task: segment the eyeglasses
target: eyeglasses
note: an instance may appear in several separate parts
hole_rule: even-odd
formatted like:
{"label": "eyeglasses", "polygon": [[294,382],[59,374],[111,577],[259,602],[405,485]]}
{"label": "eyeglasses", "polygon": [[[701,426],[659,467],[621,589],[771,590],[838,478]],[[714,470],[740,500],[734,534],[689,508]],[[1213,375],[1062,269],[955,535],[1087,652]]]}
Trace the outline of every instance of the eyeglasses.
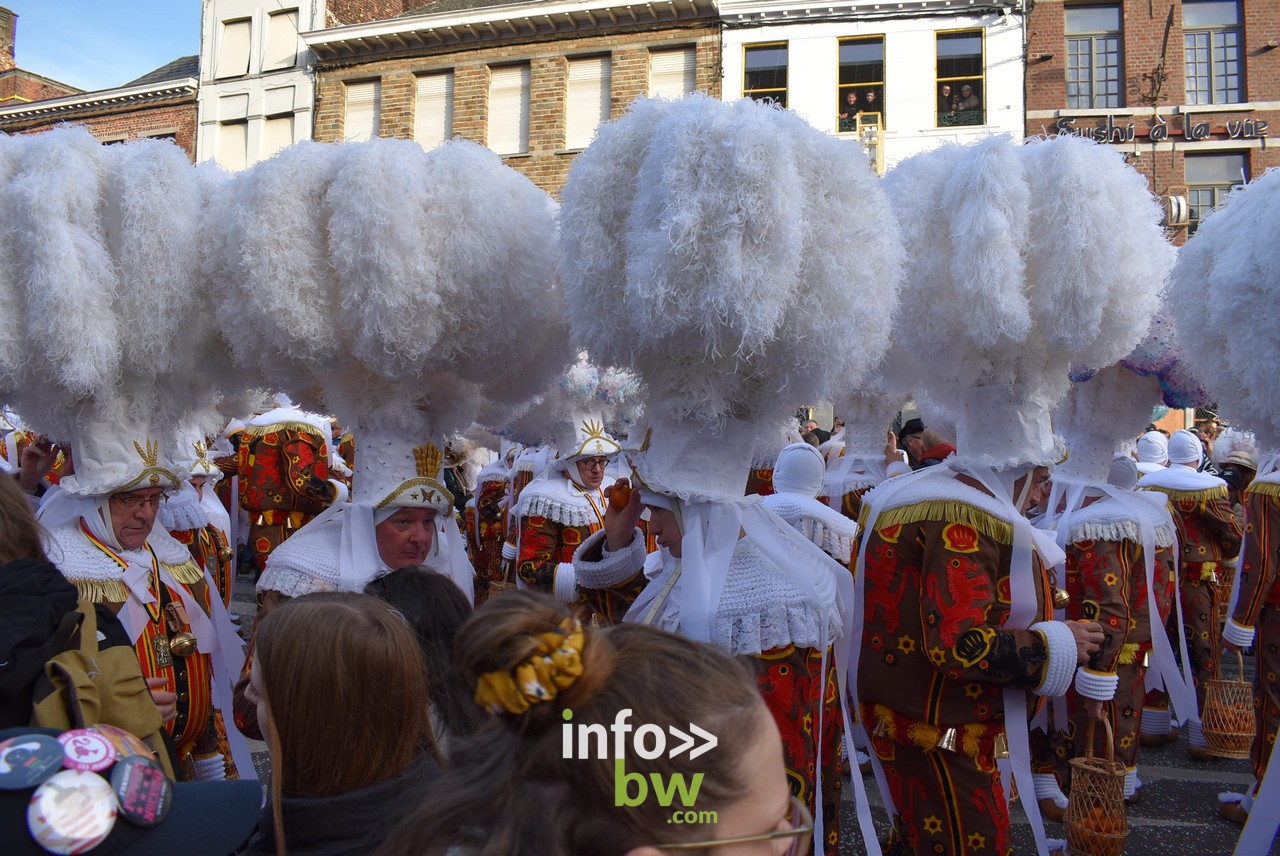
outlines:
{"label": "eyeglasses", "polygon": [[110,497],[110,501],[127,511],[135,511],[145,506],[149,506],[157,508],[167,500],[166,494],[158,493],[151,496],[147,496],[136,494],[115,494]]}
{"label": "eyeglasses", "polygon": [[610,461],[607,457],[597,457],[579,460],[579,463],[590,469],[597,469],[604,470]]}
{"label": "eyeglasses", "polygon": [[805,803],[793,794],[790,798],[785,821],[790,828],[754,835],[744,836],[701,842],[685,842],[672,844],[656,845],[657,849],[668,851],[687,851],[706,850],[731,845],[791,839],[788,846],[779,856],[800,856],[809,852],[814,830],[814,822],[812,816]]}

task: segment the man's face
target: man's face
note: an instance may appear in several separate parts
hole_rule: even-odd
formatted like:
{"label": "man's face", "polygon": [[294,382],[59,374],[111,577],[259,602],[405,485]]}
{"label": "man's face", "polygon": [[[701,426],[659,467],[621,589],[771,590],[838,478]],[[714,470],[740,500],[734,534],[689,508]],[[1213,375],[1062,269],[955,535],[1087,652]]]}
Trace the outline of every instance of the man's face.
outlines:
{"label": "man's face", "polygon": [[964,86],[961,91],[963,96],[969,96],[972,92],[971,86]]}
{"label": "man's face", "polygon": [[164,493],[161,487],[149,487],[114,494],[110,497],[109,506],[112,528],[116,539],[124,550],[140,549],[145,543],[153,527]]}
{"label": "man's face", "polygon": [[609,459],[603,455],[577,460],[576,465],[578,476],[577,482],[583,487],[590,490],[598,489],[603,480]]}
{"label": "man's face", "polygon": [[814,420],[809,420],[805,423],[804,430],[805,433],[810,433],[818,428],[818,423]]}
{"label": "man's face", "polygon": [[874,103],[877,97],[875,91],[868,91],[866,95],[866,99],[868,103]]}
{"label": "man's face", "polygon": [[657,506],[647,506],[650,512],[649,527],[649,532],[654,538],[659,547],[666,548],[673,558],[682,558],[682,534],[677,523],[675,514],[671,510]]}
{"label": "man's face", "polygon": [[942,90],[942,94],[945,98],[951,94],[951,87],[948,85],[943,85]]}
{"label": "man's face", "polygon": [[1042,507],[1047,501],[1051,485],[1050,474],[1047,467],[1037,466],[1030,474],[1015,482],[1015,499],[1021,494],[1024,481],[1028,476],[1031,480],[1031,485],[1019,509],[1019,513],[1026,513],[1029,509]]}
{"label": "man's face", "polygon": [[923,433],[921,432],[906,437],[903,442],[903,446],[912,458],[917,461],[921,460],[924,449],[923,442]]}
{"label": "man's face", "polygon": [[433,543],[437,513],[434,509],[418,508],[401,508],[389,518],[375,527],[375,538],[379,556],[391,569],[396,570],[421,564],[425,561]]}
{"label": "man's face", "polygon": [[846,103],[851,106],[856,104],[856,93],[851,91],[846,93]]}

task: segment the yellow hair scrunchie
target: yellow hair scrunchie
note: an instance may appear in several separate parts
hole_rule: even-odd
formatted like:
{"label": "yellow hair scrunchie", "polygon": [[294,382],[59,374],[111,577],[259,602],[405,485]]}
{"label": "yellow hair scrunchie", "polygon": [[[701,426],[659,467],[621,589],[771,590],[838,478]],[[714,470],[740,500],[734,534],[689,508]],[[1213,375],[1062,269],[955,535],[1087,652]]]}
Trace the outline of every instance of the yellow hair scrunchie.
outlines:
{"label": "yellow hair scrunchie", "polygon": [[555,630],[535,636],[536,652],[531,657],[514,667],[512,671],[492,671],[481,675],[478,680],[474,701],[488,712],[496,714],[504,711],[518,715],[525,713],[533,704],[553,700],[560,691],[570,688],[583,671],[581,657],[584,641],[583,627],[576,618],[567,618]]}

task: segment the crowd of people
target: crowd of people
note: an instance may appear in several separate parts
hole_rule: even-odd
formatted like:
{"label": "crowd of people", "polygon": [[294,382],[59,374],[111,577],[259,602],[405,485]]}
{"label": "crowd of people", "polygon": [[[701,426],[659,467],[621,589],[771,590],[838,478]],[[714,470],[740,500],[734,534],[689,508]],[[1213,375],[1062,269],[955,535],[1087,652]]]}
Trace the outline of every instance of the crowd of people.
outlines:
{"label": "crowd of people", "polygon": [[[1042,854],[1065,851],[1043,820],[1073,822],[1074,767],[1098,721],[1109,724],[1127,804],[1142,799],[1140,748],[1188,735],[1190,761],[1212,763],[1215,747],[1205,692],[1225,652],[1253,650],[1258,662],[1252,786],[1207,808],[1244,825],[1240,853],[1265,852],[1274,834],[1270,756],[1280,718],[1275,672],[1280,423],[1202,358],[1243,331],[1195,308],[1214,253],[1239,255],[1240,222],[1207,223],[1180,256],[1166,241],[1145,183],[1112,151],[1076,137],[944,147],[902,163],[883,183],[843,145],[781,110],[696,97],[639,102],[575,160],[557,212],[541,192],[477,146],[454,141],[429,154],[391,141],[293,148],[234,178],[191,173],[155,142],[104,149],[67,130],[0,147],[0,193],[41,224],[12,237],[22,289],[0,292],[30,315],[92,299],[79,267],[101,257],[119,279],[95,305],[119,346],[104,353],[0,324],[0,403],[16,423],[0,450],[0,773],[4,823],[25,853],[133,846],[212,854],[485,854],[838,853],[855,838],[840,810],[851,802],[866,853],[1008,854],[1014,789]],[[245,313],[233,346],[205,327],[157,326],[135,337],[140,305],[156,313],[180,274],[200,306]],[[89,164],[108,203],[60,220],[18,191],[43,176],[61,193],[74,166]],[[252,265],[275,251],[253,226],[273,201],[298,265],[278,284]],[[1149,425],[1155,407],[1203,407],[1216,398],[1239,425],[1162,432]],[[410,200],[397,232],[361,189],[392,169]],[[258,605],[250,625],[229,613],[239,550],[248,553]],[[1267,178],[1241,191],[1223,217],[1279,199]],[[1257,265],[1233,280],[1275,296],[1274,266]],[[80,236],[53,255],[29,244],[56,226]],[[142,227],[166,215],[176,238],[156,249]],[[825,399],[840,417],[829,426],[793,415]],[[867,789],[878,789],[892,832],[879,840]],[[270,767],[260,786],[247,740],[265,741]],[[1245,316],[1257,348],[1273,333],[1258,312]],[[969,205],[953,230],[944,199]],[[332,410],[345,429],[287,396]],[[841,217],[855,198],[866,216]]]}

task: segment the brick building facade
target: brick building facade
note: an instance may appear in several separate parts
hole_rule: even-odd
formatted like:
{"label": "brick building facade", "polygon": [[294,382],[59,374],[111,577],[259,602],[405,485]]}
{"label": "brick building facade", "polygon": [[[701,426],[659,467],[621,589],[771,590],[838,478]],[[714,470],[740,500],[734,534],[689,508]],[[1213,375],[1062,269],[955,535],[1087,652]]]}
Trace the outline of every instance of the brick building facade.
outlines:
{"label": "brick building facade", "polygon": [[0,8],[0,107],[76,94],[81,90],[17,67],[15,54],[17,21],[19,16],[7,8]]}
{"label": "brick building facade", "polygon": [[83,125],[98,141],[106,143],[145,138],[172,139],[194,163],[196,139],[197,56],[179,59],[121,87],[13,105],[0,105],[0,133],[36,133],[64,123]]}
{"label": "brick building facade", "polygon": [[1026,63],[1027,134],[1075,133],[1089,135],[1116,147],[1149,179],[1153,192],[1165,198],[1169,233],[1176,244],[1184,243],[1204,215],[1234,186],[1280,164],[1280,16],[1280,4],[1272,0],[1152,0],[1148,3],[1040,0],[1029,13]]}
{"label": "brick building facade", "polygon": [[[698,90],[718,98],[720,94],[720,37],[714,6],[707,0],[677,0],[661,3],[589,3],[501,6],[501,18],[482,0],[442,0],[399,18],[302,34],[317,59],[314,139],[329,142],[372,135],[418,140],[427,148],[455,135],[494,148],[515,168],[553,195],[559,193],[574,155],[584,147],[599,120],[618,118],[635,98],[657,88],[655,75],[664,74],[665,95]],[[434,112],[428,124],[418,112],[429,109]]]}

